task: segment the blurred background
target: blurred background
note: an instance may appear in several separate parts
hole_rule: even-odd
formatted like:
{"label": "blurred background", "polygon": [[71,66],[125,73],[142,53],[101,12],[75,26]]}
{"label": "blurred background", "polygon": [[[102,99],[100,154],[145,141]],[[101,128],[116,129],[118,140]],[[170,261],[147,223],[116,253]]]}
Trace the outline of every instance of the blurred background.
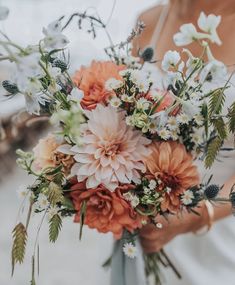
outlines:
{"label": "blurred background", "polygon": [[[10,259],[11,245],[11,232],[16,221],[17,213],[21,202],[17,195],[17,190],[21,187],[30,183],[30,178],[15,166],[15,149],[19,147],[26,149],[31,148],[36,142],[39,137],[45,135],[47,128],[47,123],[29,124],[27,115],[21,111],[24,103],[23,98],[20,97],[10,101],[0,101],[0,126],[1,130],[0,151],[0,214],[1,218],[0,233],[0,285],[29,285],[31,269],[31,257],[35,235],[39,222],[39,218],[33,217],[33,225],[30,229],[29,236],[30,241],[28,245],[25,263],[21,266],[16,267],[14,277],[11,278],[11,263]],[[112,237],[108,235],[101,235],[93,231],[85,229],[82,242],[78,240],[79,226],[68,219],[64,222],[63,230],[56,245],[49,244],[47,223],[42,229],[40,236],[40,251],[41,265],[38,285],[85,285],[108,284],[109,273],[100,267],[110,254],[112,247]],[[22,45],[37,43],[42,35],[42,28],[63,15],[68,16],[77,11],[83,11],[90,7],[94,7],[105,22],[109,19],[113,5],[113,0],[7,0],[0,0],[0,5],[7,6],[10,10],[10,14],[7,20],[0,23],[0,29],[12,39]],[[92,58],[100,59],[106,57],[102,49],[109,44],[104,34],[100,31],[96,40],[92,40],[90,36],[76,27],[73,23],[65,32],[70,40],[71,71],[75,71],[82,64],[88,64]],[[140,12],[160,2],[156,0],[117,0],[108,28],[113,37],[113,41],[118,42],[126,38],[134,25],[137,17]],[[0,80],[8,79],[11,69],[9,64],[0,64]]]}

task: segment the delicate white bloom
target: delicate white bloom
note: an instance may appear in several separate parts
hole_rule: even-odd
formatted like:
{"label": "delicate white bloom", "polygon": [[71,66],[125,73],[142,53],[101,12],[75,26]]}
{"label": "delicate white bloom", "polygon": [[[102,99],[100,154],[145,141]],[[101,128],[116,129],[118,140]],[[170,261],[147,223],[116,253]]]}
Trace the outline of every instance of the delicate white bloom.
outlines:
{"label": "delicate white bloom", "polygon": [[197,131],[198,132],[196,132],[192,134],[191,133],[191,138],[193,142],[197,145],[202,143],[203,141],[202,134]]}
{"label": "delicate white bloom", "polygon": [[140,61],[139,57],[129,56],[125,56],[127,57],[122,57],[122,60],[124,64],[130,68],[138,68],[142,65],[138,62]]}
{"label": "delicate white bloom", "polygon": [[203,116],[199,113],[200,114],[196,114],[194,117],[195,122],[200,126],[203,124],[204,120]]}
{"label": "delicate white bloom", "polygon": [[201,30],[205,32],[210,34],[210,40],[214,43],[221,45],[222,43],[218,35],[216,30],[221,21],[221,16],[216,16],[212,14],[206,16],[204,12],[201,12],[200,16],[198,20],[198,25]]}
{"label": "delicate white bloom", "polygon": [[164,226],[160,223],[157,223],[156,226],[158,229],[162,229],[163,227]]}
{"label": "delicate white bloom", "polygon": [[182,110],[184,113],[184,114],[188,116],[190,120],[197,114],[201,112],[200,111],[199,106],[195,105],[191,100],[182,100]]}
{"label": "delicate white bloom", "polygon": [[125,121],[127,122],[125,123],[129,126],[133,126],[134,124],[133,125],[133,120],[132,116],[127,116]]}
{"label": "delicate white bloom", "polygon": [[159,132],[158,130],[158,135],[164,140],[165,140],[169,139],[170,135],[169,131],[166,129],[165,128],[161,129]]}
{"label": "delicate white bloom", "polygon": [[142,97],[142,98],[139,99],[136,104],[136,108],[140,110],[147,110],[150,106],[151,102],[150,102],[146,99]]}
{"label": "delicate white bloom", "polygon": [[8,17],[9,13],[9,9],[8,8],[4,6],[0,6],[0,21],[3,20],[4,20]]}
{"label": "delicate white bloom", "polygon": [[176,51],[175,51],[170,50],[166,52],[162,61],[162,69],[165,71],[167,71],[172,68],[175,68],[179,62],[181,58],[180,59],[180,54]]}
{"label": "delicate white bloom", "polygon": [[150,180],[149,185],[150,190],[152,190],[156,189],[157,184],[155,180],[151,179],[153,180]]}
{"label": "delicate white bloom", "polygon": [[140,92],[144,92],[145,93],[149,90],[150,84],[150,80],[148,78],[147,74],[141,70],[132,70],[131,74],[130,75],[130,79],[136,86],[139,90]]}
{"label": "delicate white bloom", "polygon": [[176,120],[177,118],[178,123],[187,124],[188,123],[190,119],[188,115],[184,113],[179,114],[181,115],[177,115]]}
{"label": "delicate white bloom", "polygon": [[59,209],[56,205],[55,207],[50,206],[50,207],[47,211],[47,217],[49,221],[56,215],[59,214]]}
{"label": "delicate white bloom", "polygon": [[32,78],[36,77],[39,78],[43,76],[44,74],[44,72],[39,63],[40,61],[41,55],[37,52],[35,52],[25,56],[17,56],[16,60],[17,72],[16,76],[17,78],[22,76],[28,78],[26,77]]}
{"label": "delicate white bloom", "polygon": [[145,187],[143,188],[144,192],[145,196],[146,195],[150,194],[151,190],[149,189],[151,188]]}
{"label": "delicate white bloom", "polygon": [[176,117],[172,116],[170,116],[167,123],[167,127],[171,130],[175,130],[178,129],[178,123],[176,119]]}
{"label": "delicate white bloom", "polygon": [[118,80],[114,78],[110,78],[110,79],[106,81],[105,86],[106,90],[110,91],[121,88],[123,86],[123,82],[120,80]]}
{"label": "delicate white bloom", "polygon": [[193,192],[190,190],[186,190],[188,191],[185,191],[181,198],[182,203],[185,205],[189,205],[193,202],[194,196]]}
{"label": "delicate white bloom", "polygon": [[133,102],[134,98],[131,96],[126,95],[128,94],[122,94],[121,96],[121,100],[125,102],[129,102],[129,103]]}
{"label": "delicate white bloom", "polygon": [[49,24],[47,28],[43,28],[43,32],[45,36],[44,41],[45,47],[53,50],[54,49],[60,49],[65,47],[69,42],[66,36],[62,34],[62,26],[60,21],[55,21],[50,24]]}
{"label": "delicate white bloom", "polygon": [[44,210],[48,207],[49,203],[46,195],[45,195],[41,193],[38,196],[38,197],[37,201],[35,205],[36,209],[40,210]]}
{"label": "delicate white bloom", "polygon": [[20,185],[18,189],[17,190],[17,194],[19,198],[25,198],[29,192],[29,189],[27,189],[27,185]]}
{"label": "delicate white bloom", "polygon": [[139,205],[140,201],[139,202],[139,198],[135,195],[134,194],[130,202],[132,207],[135,208]]}
{"label": "delicate white bloom", "polygon": [[122,101],[117,97],[112,97],[110,101],[110,105],[115,108],[117,108],[121,105]]}
{"label": "delicate white bloom", "polygon": [[136,246],[135,246],[131,243],[125,243],[123,247],[123,250],[124,254],[130,258],[135,258],[137,255],[137,250]]}
{"label": "delicate white bloom", "polygon": [[169,132],[170,138],[174,140],[174,141],[178,140],[179,136],[178,135],[178,129],[174,129],[176,130],[170,130]]}
{"label": "delicate white bloom", "polygon": [[180,28],[180,32],[176,33],[173,38],[176,45],[178,46],[182,46],[187,45],[198,39],[208,38],[208,35],[201,33],[198,32],[193,24],[189,23],[190,24],[183,24]]}
{"label": "delicate white bloom", "polygon": [[206,80],[211,81],[220,81],[225,79],[227,75],[227,69],[223,62],[217,60],[213,60],[206,64],[206,65],[202,70],[199,77],[199,81],[200,83],[204,83]]}
{"label": "delicate white bloom", "polygon": [[151,134],[153,134],[157,132],[157,122],[153,121],[148,125],[148,129]]}

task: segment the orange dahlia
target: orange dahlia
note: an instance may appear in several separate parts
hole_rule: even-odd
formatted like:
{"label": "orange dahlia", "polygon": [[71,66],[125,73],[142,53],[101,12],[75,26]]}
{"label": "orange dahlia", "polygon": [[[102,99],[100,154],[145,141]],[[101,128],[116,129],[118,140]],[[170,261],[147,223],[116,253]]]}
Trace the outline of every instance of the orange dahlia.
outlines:
{"label": "orange dahlia", "polygon": [[84,92],[84,96],[81,102],[82,107],[89,110],[94,109],[98,103],[105,103],[109,97],[113,95],[113,92],[106,90],[105,85],[106,81],[111,78],[114,78],[118,80],[122,79],[120,75],[119,76],[119,71],[124,69],[124,66],[119,66],[114,63],[110,61],[96,62],[98,61],[93,61],[89,67],[82,67],[75,75],[73,79],[75,84]]}
{"label": "orange dahlia", "polygon": [[149,173],[159,180],[160,185],[156,191],[164,191],[162,206],[162,210],[164,211],[168,210],[172,212],[177,212],[179,209],[181,204],[180,195],[184,193],[188,189],[199,184],[199,174],[197,168],[193,163],[193,159],[192,155],[188,153],[184,145],[177,142],[156,142],[152,143],[150,147],[152,151],[150,155],[145,159],[145,164]]}
{"label": "orange dahlia", "polygon": [[125,185],[121,186],[114,192],[109,191],[105,187],[101,185],[94,189],[86,189],[86,182],[80,182],[75,184],[71,188],[71,197],[75,208],[77,212],[75,216],[75,222],[80,222],[80,213],[81,207],[83,202],[86,201],[86,212],[84,224],[93,229],[94,228],[103,233],[112,232],[117,239],[121,238],[124,228],[131,232],[136,229],[142,227],[142,218],[134,211],[129,202],[128,202],[123,198],[122,193],[127,191],[133,189],[134,185]]}

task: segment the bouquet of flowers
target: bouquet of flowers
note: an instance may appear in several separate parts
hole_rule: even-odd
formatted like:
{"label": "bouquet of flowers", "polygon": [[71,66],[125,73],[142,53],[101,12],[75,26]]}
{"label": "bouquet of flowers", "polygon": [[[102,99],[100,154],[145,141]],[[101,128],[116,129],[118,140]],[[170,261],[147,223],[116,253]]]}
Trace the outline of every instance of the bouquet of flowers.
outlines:
{"label": "bouquet of flowers", "polygon": [[[31,153],[18,150],[17,163],[29,174],[35,176],[35,182],[24,191],[24,203],[29,203],[29,209],[25,223],[19,215],[19,222],[13,231],[12,265],[23,262],[31,213],[42,215],[41,225],[48,216],[49,224],[49,238],[52,243],[57,240],[64,217],[73,216],[76,223],[80,223],[80,239],[84,225],[103,233],[112,232],[117,241],[110,261],[112,266],[112,284],[146,284],[146,276],[154,274],[157,285],[160,281],[157,263],[163,259],[175,269],[163,251],[143,257],[138,239],[138,230],[150,222],[160,229],[163,225],[157,221],[160,216],[168,217],[185,211],[195,213],[203,200],[216,201],[229,201],[234,205],[235,197],[233,190],[227,199],[219,197],[220,186],[201,182],[194,160],[200,157],[208,168],[212,165],[229,132],[235,132],[235,103],[231,107],[226,116],[221,114],[225,96],[224,92],[229,86],[229,79],[220,87],[208,89],[208,82],[226,79],[227,71],[225,65],[213,57],[209,43],[221,44],[216,30],[221,18],[201,13],[198,24],[202,31],[198,32],[192,24],[183,25],[174,38],[177,45],[185,45],[195,41],[202,47],[202,57],[196,57],[187,49],[181,50],[187,57],[186,61],[182,60],[181,54],[175,51],[168,51],[161,62],[164,73],[163,82],[159,82],[155,79],[156,69],[153,49],[149,47],[140,52],[136,58],[131,53],[131,42],[144,30],[144,23],[139,22],[126,41],[105,48],[108,59],[103,61],[93,60],[89,66],[81,67],[72,77],[69,73],[69,64],[66,52],[69,41],[62,31],[76,18],[78,23],[81,29],[85,20],[89,25],[89,32],[96,36],[97,25],[107,32],[106,26],[98,16],[90,15],[85,12],[72,15],[65,24],[64,16],[43,29],[44,36],[37,45],[24,48],[11,41],[7,36],[2,33],[1,47],[5,51],[0,60],[10,60],[15,67],[12,79],[3,81],[2,85],[10,98],[20,94],[25,97],[26,107],[29,113],[49,118],[55,130],[39,141]],[[31,284],[36,284],[34,276],[37,250],[34,250],[32,261],[32,277]]]}

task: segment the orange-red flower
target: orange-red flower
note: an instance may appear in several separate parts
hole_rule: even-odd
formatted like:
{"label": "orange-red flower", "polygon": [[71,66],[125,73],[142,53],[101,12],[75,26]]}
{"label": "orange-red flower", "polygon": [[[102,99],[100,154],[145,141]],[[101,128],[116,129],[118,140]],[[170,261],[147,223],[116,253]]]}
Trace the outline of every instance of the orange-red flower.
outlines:
{"label": "orange-red flower", "polygon": [[131,185],[125,185],[121,186],[114,192],[109,191],[105,187],[101,185],[94,189],[86,189],[86,183],[84,182],[74,184],[71,188],[71,197],[73,201],[75,208],[77,212],[75,216],[75,222],[80,222],[80,214],[82,203],[86,201],[87,204],[86,209],[85,219],[85,223],[88,227],[97,229],[99,232],[103,233],[112,232],[117,239],[121,238],[124,228],[131,232],[136,229],[141,227],[142,225],[141,221],[143,220],[133,209],[129,203],[123,198],[122,193],[132,189],[134,187]]}
{"label": "orange-red flower", "polygon": [[158,187],[157,191],[165,191],[164,198],[162,205],[162,210],[164,211],[168,210],[172,212],[176,212],[179,210],[181,203],[180,198],[180,194],[184,193],[187,189],[194,186],[199,184],[199,174],[197,168],[193,163],[193,159],[192,155],[187,152],[185,146],[177,142],[154,142],[150,147],[152,151],[150,155],[146,158],[145,162],[148,172],[153,175],[161,181],[160,187]]}
{"label": "orange-red flower", "polygon": [[124,66],[119,66],[114,63],[110,61],[96,62],[98,61],[93,61],[89,67],[83,67],[75,74],[74,79],[74,83],[84,92],[84,96],[81,102],[82,107],[89,110],[94,109],[98,103],[105,103],[109,97],[113,95],[113,92],[106,90],[105,85],[106,81],[111,78],[114,78],[118,80],[122,79],[120,75],[119,76],[119,71],[124,69]]}

